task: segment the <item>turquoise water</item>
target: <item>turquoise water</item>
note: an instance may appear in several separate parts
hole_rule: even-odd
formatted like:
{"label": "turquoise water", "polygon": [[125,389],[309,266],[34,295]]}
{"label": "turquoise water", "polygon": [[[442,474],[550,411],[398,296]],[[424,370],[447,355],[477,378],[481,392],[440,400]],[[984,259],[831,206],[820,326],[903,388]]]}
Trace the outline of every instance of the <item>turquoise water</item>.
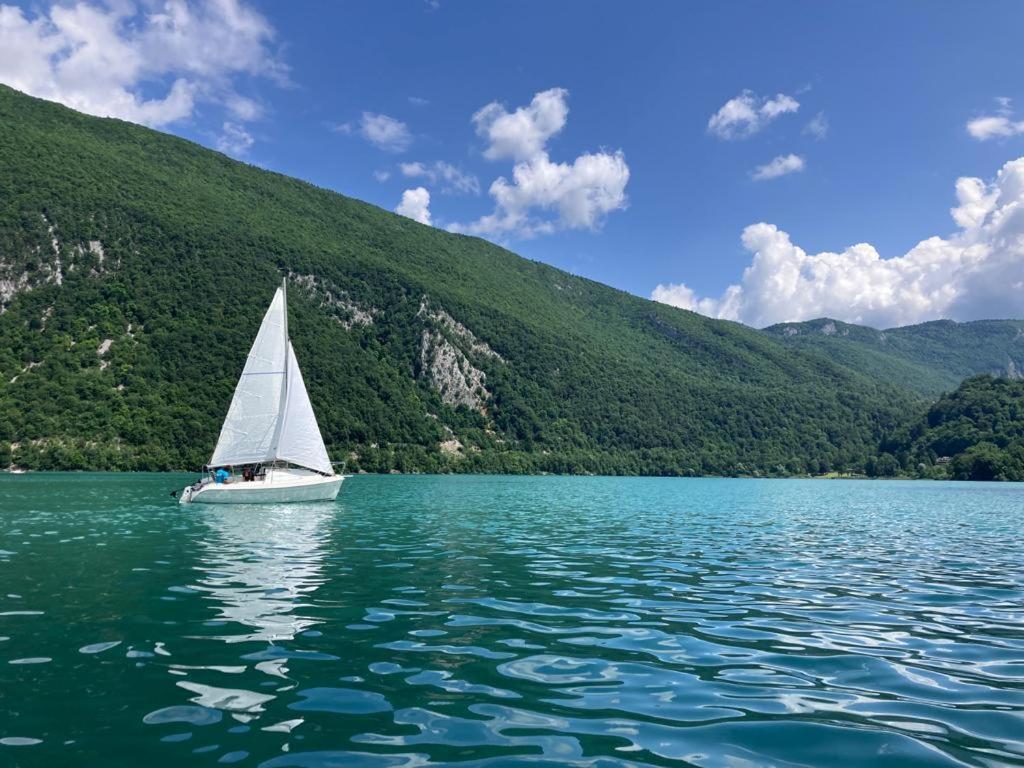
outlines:
{"label": "turquoise water", "polygon": [[278,507],[178,507],[168,495],[187,475],[30,475],[0,477],[0,766],[334,766],[511,765],[886,766],[1024,765],[1024,486],[912,482],[488,477],[357,477],[345,482],[337,504]]}

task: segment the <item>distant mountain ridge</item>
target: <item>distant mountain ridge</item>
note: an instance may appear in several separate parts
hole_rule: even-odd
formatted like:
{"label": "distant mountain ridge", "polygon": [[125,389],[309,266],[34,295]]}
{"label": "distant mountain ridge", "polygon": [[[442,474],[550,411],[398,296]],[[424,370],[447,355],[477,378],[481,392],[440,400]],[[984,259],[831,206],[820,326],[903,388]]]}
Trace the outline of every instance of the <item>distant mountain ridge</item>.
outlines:
{"label": "distant mountain ridge", "polygon": [[1024,375],[1024,320],[982,320],[967,322],[941,320],[882,330],[825,318],[819,318],[803,322],[781,323],[766,328],[762,331],[792,348],[822,353],[835,362],[930,398],[954,389],[967,377],[982,374],[1018,378]]}

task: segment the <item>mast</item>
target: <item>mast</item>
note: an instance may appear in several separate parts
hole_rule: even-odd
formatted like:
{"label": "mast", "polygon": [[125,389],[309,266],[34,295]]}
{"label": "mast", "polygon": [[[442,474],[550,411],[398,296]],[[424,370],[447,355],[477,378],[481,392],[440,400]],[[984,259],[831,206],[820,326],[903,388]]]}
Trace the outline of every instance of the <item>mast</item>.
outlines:
{"label": "mast", "polygon": [[[283,325],[284,347],[287,353],[290,344],[288,328],[287,282],[287,277],[282,277],[283,308]],[[288,385],[288,365],[285,366],[284,381],[282,391],[282,404],[287,403]]]}
{"label": "mast", "polygon": [[285,355],[284,374],[278,413],[278,419],[273,442],[273,459],[275,462],[278,458],[281,436],[284,431],[284,426],[287,414],[288,390],[289,377],[288,352],[289,346],[287,292],[287,277],[282,277],[283,318],[282,327]]}

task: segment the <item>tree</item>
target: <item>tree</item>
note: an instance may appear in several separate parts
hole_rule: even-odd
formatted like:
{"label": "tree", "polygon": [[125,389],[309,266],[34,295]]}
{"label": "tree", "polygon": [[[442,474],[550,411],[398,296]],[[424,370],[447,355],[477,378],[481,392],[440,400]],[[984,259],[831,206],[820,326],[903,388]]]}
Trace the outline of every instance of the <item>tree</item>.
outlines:
{"label": "tree", "polygon": [[876,476],[881,477],[894,477],[899,474],[901,467],[899,462],[891,453],[883,452],[878,458],[875,464],[875,468]]}
{"label": "tree", "polygon": [[981,442],[954,457],[951,462],[952,474],[955,479],[966,480],[978,480],[985,481],[1006,479],[1007,465],[1007,458],[997,446],[991,443]]}

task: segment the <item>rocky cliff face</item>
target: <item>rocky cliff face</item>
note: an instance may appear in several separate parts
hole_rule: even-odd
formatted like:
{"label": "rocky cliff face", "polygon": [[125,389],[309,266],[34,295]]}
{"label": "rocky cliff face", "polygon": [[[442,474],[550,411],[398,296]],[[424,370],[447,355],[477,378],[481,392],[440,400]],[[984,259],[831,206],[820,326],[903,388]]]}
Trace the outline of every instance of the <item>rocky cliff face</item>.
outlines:
{"label": "rocky cliff face", "polygon": [[0,252],[0,313],[4,312],[12,299],[19,294],[27,292],[41,285],[50,284],[61,286],[69,276],[77,271],[95,277],[103,274],[109,266],[102,240],[91,240],[79,243],[62,241],[55,223],[44,213],[39,214],[41,227],[35,244],[28,247],[20,253]]}
{"label": "rocky cliff face", "polygon": [[435,308],[431,306],[428,297],[423,295],[417,315],[421,320],[432,323],[448,332],[472,354],[494,359],[503,362],[503,358],[487,344],[479,339],[467,328],[457,321],[446,311],[442,307]]}
{"label": "rocky cliff face", "polygon": [[372,307],[364,307],[354,301],[348,293],[330,281],[311,274],[289,273],[289,279],[301,289],[336,321],[349,330],[356,326],[368,326],[373,324],[375,316],[380,315],[380,310]]}
{"label": "rocky cliff face", "polygon": [[443,402],[453,407],[464,406],[485,413],[485,404],[490,395],[485,386],[486,374],[471,363],[465,354],[442,334],[425,329],[421,338],[420,362],[423,377],[441,396]]}
{"label": "rocky cliff face", "polygon": [[442,401],[453,407],[464,406],[486,415],[486,404],[491,395],[486,386],[486,374],[473,360],[481,364],[487,360],[499,363],[506,363],[500,355],[441,307],[433,307],[427,297],[423,295],[417,317],[425,325],[421,334],[420,355],[420,376],[441,395]]}
{"label": "rocky cliff face", "polygon": [[[416,318],[421,325],[417,377],[439,393],[443,402],[453,408],[461,405],[486,415],[486,404],[491,395],[486,386],[486,374],[481,365],[487,362],[506,363],[502,356],[443,308],[432,304],[427,296],[422,296]],[[331,318],[348,330],[361,326],[371,326],[381,314],[381,309],[358,304],[346,290],[319,275],[290,272],[289,280]]]}

